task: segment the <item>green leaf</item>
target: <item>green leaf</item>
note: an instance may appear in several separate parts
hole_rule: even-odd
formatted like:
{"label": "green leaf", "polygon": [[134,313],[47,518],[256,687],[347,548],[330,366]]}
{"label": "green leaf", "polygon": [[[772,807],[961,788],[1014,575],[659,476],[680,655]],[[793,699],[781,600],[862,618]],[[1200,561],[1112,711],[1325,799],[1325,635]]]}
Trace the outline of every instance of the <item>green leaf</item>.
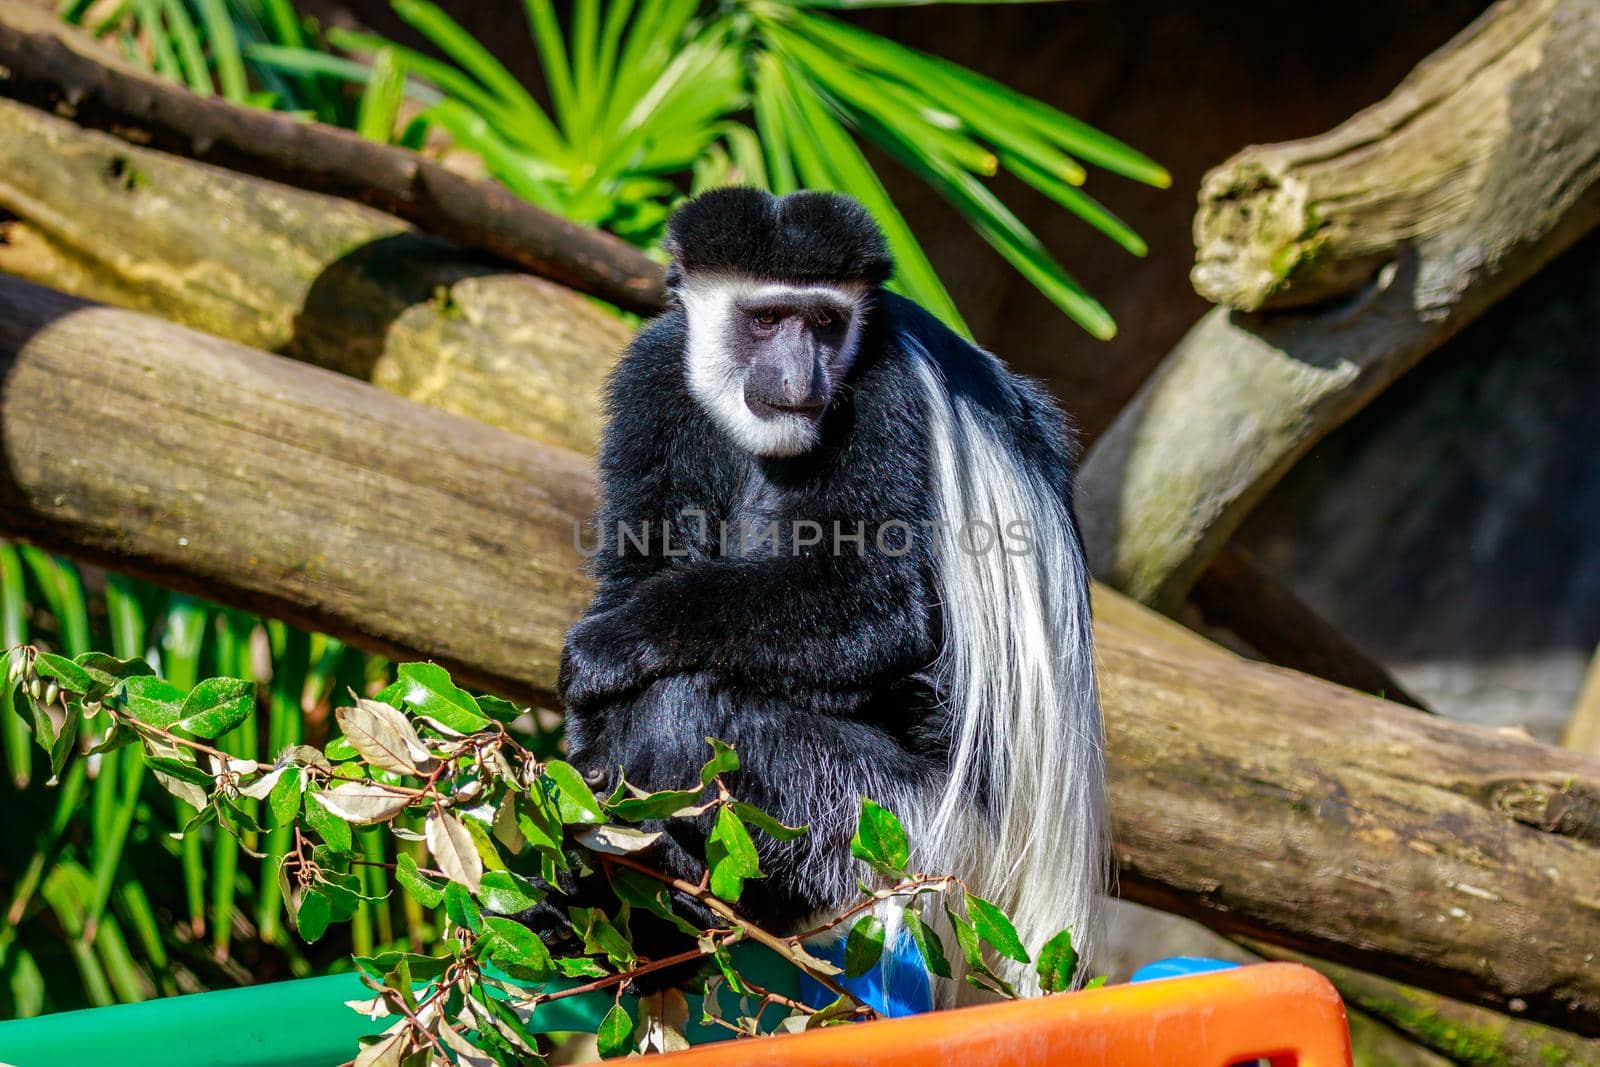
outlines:
{"label": "green leaf", "polygon": [[739,901],[745,880],[764,877],[760,867],[755,846],[746,827],[730,807],[724,806],[718,810],[713,829],[707,841],[707,858],[710,871],[710,888],[716,896],[731,903]]}
{"label": "green leaf", "polygon": [[478,905],[471,897],[467,887],[456,881],[451,881],[444,888],[444,903],[447,916],[456,925],[474,932],[482,932],[483,922],[481,911]]}
{"label": "green leaf", "polygon": [[702,786],[708,786],[718,774],[730,773],[739,769],[740,763],[738,755],[732,747],[717,739],[708,737],[707,740],[713,750],[713,755],[702,767],[700,778]]}
{"label": "green leaf", "polygon": [[642,797],[629,796],[606,805],[612,817],[634,822],[656,819],[666,819],[683,808],[695,805],[704,793],[702,789],[657,791]]}
{"label": "green leaf", "polygon": [[750,992],[750,988],[739,975],[733,965],[733,960],[723,946],[718,944],[716,949],[710,955],[711,959],[717,961],[717,969],[722,972],[723,981],[728,982],[728,988],[741,997],[747,997]]}
{"label": "green leaf", "polygon": [[1058,992],[1070,989],[1078,962],[1078,956],[1073,944],[1071,929],[1061,931],[1044,944],[1039,953],[1037,968],[1041,989],[1046,992]]}
{"label": "green leaf", "polygon": [[931,929],[927,927],[915,909],[908,907],[903,911],[903,921],[926,965],[931,973],[941,977],[951,978],[951,971],[942,944],[937,934]]}
{"label": "green leaf", "polygon": [[309,803],[303,809],[305,821],[310,828],[320,836],[324,843],[337,852],[348,853],[352,846],[352,834],[350,826],[347,822],[335,815],[321,804]]}
{"label": "green leaf", "polygon": [[886,931],[884,922],[877,915],[869,913],[858,919],[852,926],[846,939],[844,966],[846,975],[853,978],[864,974],[876,965],[883,951]]}
{"label": "green leaf", "polygon": [[412,854],[401,852],[397,859],[395,874],[396,880],[405,892],[425,908],[435,908],[443,901],[445,886],[421,874]]}
{"label": "green leaf", "polygon": [[808,832],[808,825],[788,826],[764,811],[752,805],[739,801],[733,801],[731,806],[742,820],[777,840],[783,841],[792,840],[801,836]]}
{"label": "green leaf", "polygon": [[207,42],[216,65],[219,83],[226,98],[236,103],[243,103],[249,94],[249,90],[242,59],[234,33],[232,21],[225,0],[197,0],[205,27]]}
{"label": "green leaf", "polygon": [[578,771],[569,764],[560,760],[551,760],[545,764],[544,773],[557,788],[556,799],[562,822],[570,824],[602,824],[605,819],[599,802]]}
{"label": "green leaf", "polygon": [[557,804],[546,789],[543,782],[534,782],[527,794],[516,799],[518,826],[528,843],[538,852],[563,868],[567,865],[562,849],[564,832]]}
{"label": "green leaf", "polygon": [[202,682],[185,698],[177,727],[202,738],[212,739],[230,731],[248,718],[255,706],[255,683],[241,679],[227,678],[213,678]]}
{"label": "green leaf", "polygon": [[479,895],[486,909],[504,915],[513,915],[533,908],[545,895],[529,880],[509,871],[486,871],[481,879]]}
{"label": "green leaf", "polygon": [[148,756],[145,761],[151,769],[173,778],[209,789],[214,783],[212,776],[193,763],[178,759],[156,756]]}
{"label": "green leaf", "polygon": [[89,672],[69,658],[42,651],[37,653],[34,670],[42,677],[55,679],[62,690],[81,695],[89,693],[95,686],[95,681]]}
{"label": "green leaf", "polygon": [[1094,198],[1075,186],[1060,179],[1027,159],[1006,154],[1003,158],[1006,168],[1121,246],[1132,255],[1143,257],[1148,253],[1147,243],[1131,227]]}
{"label": "green leaf", "polygon": [[406,684],[403,699],[419,713],[431,717],[450,729],[462,734],[470,734],[487,727],[490,720],[485,716],[472,696],[455,686],[444,669],[433,663],[406,663],[398,668],[398,679]]}
{"label": "green leaf", "polygon": [[1031,959],[1009,917],[999,907],[984,899],[968,893],[965,898],[967,910],[979,936],[1003,955],[1020,963],[1030,963]]}
{"label": "green leaf", "polygon": [[330,740],[325,747],[325,754],[327,759],[334,762],[343,762],[358,758],[360,754],[356,747],[348,738],[341,736]]}
{"label": "green leaf", "polygon": [[107,691],[128,678],[154,676],[154,670],[142,659],[121,659],[103,652],[91,651],[75,657],[74,662],[89,674],[98,687]]}
{"label": "green leaf", "polygon": [[619,900],[632,908],[644,910],[665,920],[689,937],[699,937],[702,931],[674,912],[667,887],[655,879],[625,868],[615,868],[610,875],[610,883],[613,891]]}
{"label": "green leaf", "polygon": [[506,870],[506,864],[500,855],[492,834],[491,828],[475,816],[466,816],[461,820],[467,829],[485,870]]}
{"label": "green leaf", "polygon": [[369,140],[384,144],[390,143],[403,98],[405,75],[404,65],[393,48],[382,48],[374,57],[369,78],[359,100],[355,130],[359,135]]}
{"label": "green leaf", "polygon": [[123,683],[122,699],[129,714],[140,722],[163,729],[170,727],[181,718],[185,692],[177,686],[154,676],[131,677]]}
{"label": "green leaf", "polygon": [[489,959],[513,978],[530,982],[541,982],[550,978],[554,972],[554,964],[547,948],[533,932],[513,919],[491,916],[483,920],[483,927],[494,936],[488,953]]}
{"label": "green leaf", "polygon": [[995,974],[984,954],[981,940],[972,921],[966,917],[958,914],[946,903],[944,910],[950,922],[960,948],[972,972],[965,977],[968,982],[978,988],[1001,993],[1005,996],[1014,999],[1017,993],[1012,985]]}
{"label": "green leaf", "polygon": [[[51,777],[52,782],[57,780],[71,755],[82,719],[82,706],[76,701],[72,701],[67,708],[58,733],[49,746]],[[38,725],[38,720],[45,716],[36,716],[36,729]]]}
{"label": "green leaf", "polygon": [[396,950],[378,953],[369,957],[354,957],[353,961],[359,969],[371,976],[380,980],[403,964],[414,982],[426,982],[441,976],[453,960],[448,956],[435,956]]}
{"label": "green leaf", "polygon": [[576,930],[583,939],[585,953],[603,953],[614,966],[621,968],[629,967],[638,958],[629,937],[598,908],[568,907],[568,914]]}
{"label": "green leaf", "polygon": [[475,698],[480,710],[493,719],[507,725],[511,724],[519,718],[525,709],[501,698],[490,695],[482,695]]}
{"label": "green leaf", "polygon": [[965,337],[972,336],[959,311],[906,221],[859,147],[802,74],[791,71],[776,56],[763,56],[758,65],[758,84],[764,84],[784,108],[786,135],[806,187],[843,191],[861,200],[882,227],[894,257],[897,271],[892,286],[913,299]]}
{"label": "green leaf", "polygon": [[557,969],[563,976],[571,978],[593,978],[606,977],[611,973],[596,960],[582,957],[567,957],[555,959]]}
{"label": "green leaf", "polygon": [[909,844],[903,827],[894,813],[863,796],[857,831],[851,841],[851,853],[887,876],[896,878],[903,874],[909,858]]}
{"label": "green leaf", "polygon": [[598,1052],[604,1059],[625,1054],[631,1050],[631,1038],[634,1027],[633,1020],[620,1001],[613,1005],[603,1018],[596,1032]]}
{"label": "green leaf", "polygon": [[[425,0],[394,0],[393,8],[396,13],[480,83],[504,109],[529,127],[528,133],[550,146],[559,145],[560,139],[548,117],[518,80],[477,40],[436,5]],[[433,78],[435,73],[428,68],[418,68],[409,56],[407,62],[425,76]],[[442,83],[440,88],[450,88]]]}
{"label": "green leaf", "polygon": [[323,936],[332,917],[332,903],[329,897],[318,888],[308,888],[303,894],[295,914],[296,928],[302,939],[308,942],[315,942]]}
{"label": "green leaf", "polygon": [[274,827],[285,827],[290,825],[299,811],[302,800],[301,773],[299,768],[291,766],[284,769],[268,796],[267,804]]}
{"label": "green leaf", "polygon": [[1083,989],[1087,990],[1099,988],[1107,984],[1108,979],[1108,975],[1100,975],[1091,979],[1083,985]]}

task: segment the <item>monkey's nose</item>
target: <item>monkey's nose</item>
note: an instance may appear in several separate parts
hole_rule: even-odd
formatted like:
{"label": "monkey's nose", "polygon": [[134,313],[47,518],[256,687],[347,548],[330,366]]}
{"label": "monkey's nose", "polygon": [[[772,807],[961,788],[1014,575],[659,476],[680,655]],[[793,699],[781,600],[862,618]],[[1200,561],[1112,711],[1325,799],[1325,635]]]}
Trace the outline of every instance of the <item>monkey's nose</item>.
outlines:
{"label": "monkey's nose", "polygon": [[768,365],[756,365],[751,368],[746,379],[744,392],[747,404],[756,414],[769,417],[781,414],[797,414],[814,418],[821,414],[827,403],[827,393],[820,388],[815,375],[801,374],[790,368]]}

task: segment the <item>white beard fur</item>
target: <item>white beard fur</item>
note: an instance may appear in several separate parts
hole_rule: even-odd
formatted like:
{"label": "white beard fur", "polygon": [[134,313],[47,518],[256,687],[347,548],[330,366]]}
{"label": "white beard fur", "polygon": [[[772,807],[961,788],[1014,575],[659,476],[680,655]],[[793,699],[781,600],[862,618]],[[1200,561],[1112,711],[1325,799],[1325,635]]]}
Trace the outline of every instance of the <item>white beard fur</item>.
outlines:
{"label": "white beard fur", "polygon": [[865,283],[803,285],[765,281],[737,275],[686,276],[678,292],[687,316],[687,380],[689,389],[713,420],[738,446],[753,455],[778,458],[802,455],[816,444],[819,432],[817,421],[799,414],[758,415],[748,407],[744,395],[745,368],[734,358],[723,338],[733,321],[735,301],[780,302],[784,297],[823,292],[853,310],[842,352],[850,355],[859,341],[861,316],[856,309],[869,290]]}

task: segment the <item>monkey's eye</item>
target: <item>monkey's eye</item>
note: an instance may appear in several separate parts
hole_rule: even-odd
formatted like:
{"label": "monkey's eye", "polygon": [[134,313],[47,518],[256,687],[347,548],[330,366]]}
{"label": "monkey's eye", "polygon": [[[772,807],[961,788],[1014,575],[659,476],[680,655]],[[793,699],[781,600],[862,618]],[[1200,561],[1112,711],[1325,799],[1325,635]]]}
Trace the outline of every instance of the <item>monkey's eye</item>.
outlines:
{"label": "monkey's eye", "polygon": [[774,328],[778,325],[780,318],[776,311],[768,310],[752,313],[751,319],[757,326],[768,329]]}
{"label": "monkey's eye", "polygon": [[819,310],[815,315],[814,321],[816,326],[824,328],[831,326],[834,320],[833,314],[826,310]]}

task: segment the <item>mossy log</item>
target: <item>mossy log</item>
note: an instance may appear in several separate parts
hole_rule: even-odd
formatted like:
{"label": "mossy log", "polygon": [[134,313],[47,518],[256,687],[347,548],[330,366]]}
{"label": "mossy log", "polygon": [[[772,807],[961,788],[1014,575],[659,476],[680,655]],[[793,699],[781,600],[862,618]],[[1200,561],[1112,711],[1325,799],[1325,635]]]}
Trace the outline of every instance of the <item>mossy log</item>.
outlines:
{"label": "mossy log", "polygon": [[1317,969],[1332,981],[1351,1011],[1366,1014],[1458,1067],[1589,1067],[1600,1062],[1600,1042],[1469,1005],[1276,946],[1248,938],[1244,945],[1266,959],[1301,963]]}
{"label": "mossy log", "polygon": [[600,383],[632,332],[617,315],[578,293],[541,278],[509,271],[489,258],[418,233],[409,224],[371,208],[138,147],[15,102],[0,100],[0,270],[80,296],[154,314],[246,345],[280,353],[369,381],[389,391],[561,446],[591,452],[598,436]]}
{"label": "mossy log", "polygon": [[[1172,351],[1085,459],[1080,498],[1091,562],[1098,576],[1144,602],[1171,612],[1252,507],[1306,451],[1409,368],[1600,222],[1600,7],[1591,0],[1504,0],[1426,62],[1388,99],[1328,134],[1291,144],[1249,149],[1213,172],[1202,188],[1196,280],[1207,294],[1232,303],[1207,314]],[[1270,286],[1259,281],[1261,265],[1303,257]],[[1318,301],[1310,306],[1250,314],[1235,308],[1261,306],[1269,293],[1276,303]],[[1286,252],[1309,229],[1314,248]]]}
{"label": "mossy log", "polygon": [[[589,593],[574,532],[595,502],[590,462],[576,454],[391,396],[357,381],[126,311],[98,307],[15,280],[0,279],[0,532],[331,632],[376,650],[443,661],[471,683],[549,702],[562,635]],[[1259,937],[1588,1034],[1600,1033],[1600,903],[1600,762],[1441,719],[1228,654],[1104,589],[1097,590],[1097,633],[1109,738],[1116,851],[1123,895],[1196,917],[1226,932]]]}
{"label": "mossy log", "polygon": [[409,220],[424,231],[485,252],[577,290],[640,313],[658,311],[664,299],[662,268],[621,239],[549,213],[514,195],[501,184],[459,174],[415,152],[367,140],[353,132],[300,119],[290,114],[237,105],[219,97],[203,97],[112,57],[88,35],[61,22],[53,13],[13,0],[0,0],[0,95],[59,112],[85,126],[106,130],[129,142],[155,147],[303,188],[358,200]]}

